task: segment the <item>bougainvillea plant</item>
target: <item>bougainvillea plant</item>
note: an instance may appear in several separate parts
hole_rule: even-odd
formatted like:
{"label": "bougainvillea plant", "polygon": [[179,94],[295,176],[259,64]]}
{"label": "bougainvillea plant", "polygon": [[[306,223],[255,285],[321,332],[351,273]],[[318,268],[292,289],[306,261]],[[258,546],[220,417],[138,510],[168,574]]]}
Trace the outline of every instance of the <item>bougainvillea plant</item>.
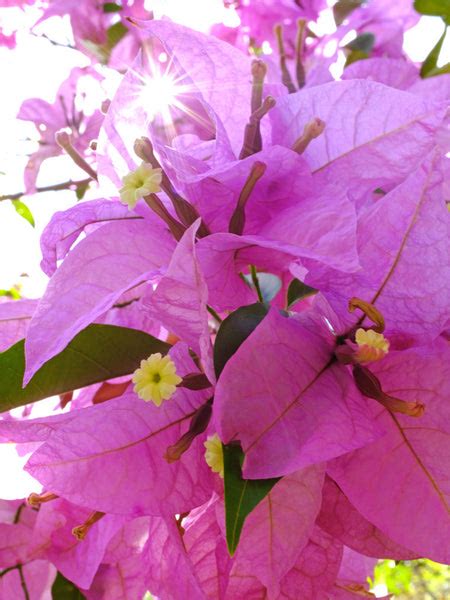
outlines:
{"label": "bougainvillea plant", "polygon": [[[45,159],[65,152],[87,176],[75,184],[79,203],[51,218],[41,238],[42,269],[50,279],[41,300],[3,298],[0,307],[0,442],[13,444],[35,486],[28,498],[0,500],[0,599],[86,598],[90,600],[141,600],[147,592],[163,600],[348,600],[372,596],[367,580],[378,558],[406,560],[422,557],[450,564],[450,307],[449,121],[450,73],[437,63],[443,36],[421,67],[402,52],[403,32],[417,22],[420,12],[450,20],[447,3],[379,0],[337,2],[334,6],[335,31],[321,34],[317,22],[333,13],[324,0],[224,2],[225,19],[204,34],[155,14],[144,2],[77,2],[57,0],[47,3],[38,25],[53,16],[69,15],[77,48],[91,58],[91,66],[73,70],[52,104],[28,98],[17,115],[38,125],[41,140],[24,173],[26,191],[34,192],[40,166]],[[124,74],[115,96],[86,113],[81,82],[90,77],[98,88],[114,68]],[[54,398],[46,416],[36,416],[36,401]],[[14,46],[13,33],[0,34],[0,44]]]}

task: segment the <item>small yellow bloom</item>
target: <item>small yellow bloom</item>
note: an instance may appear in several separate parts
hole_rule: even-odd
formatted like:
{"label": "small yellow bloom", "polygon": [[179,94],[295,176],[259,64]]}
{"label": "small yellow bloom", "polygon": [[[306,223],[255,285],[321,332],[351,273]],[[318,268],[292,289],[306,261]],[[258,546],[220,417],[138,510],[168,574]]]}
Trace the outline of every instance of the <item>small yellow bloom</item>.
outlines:
{"label": "small yellow bloom", "polygon": [[222,443],[218,435],[214,434],[213,436],[209,436],[204,443],[205,449],[206,447],[205,458],[206,462],[213,472],[218,473],[221,478],[225,477],[224,476],[224,464]]}
{"label": "small yellow bloom", "polygon": [[139,199],[151,193],[155,193],[159,192],[162,179],[162,170],[159,168],[153,168],[149,163],[142,163],[137,169],[131,172],[122,179],[123,186],[119,191],[121,202],[127,205],[131,210],[135,207]]}
{"label": "small yellow bloom", "polygon": [[160,406],[164,400],[168,399],[176,392],[176,387],[183,379],[176,374],[176,366],[169,356],[162,357],[161,353],[156,353],[151,355],[148,359],[141,361],[140,366],[134,373],[132,379],[134,386],[134,390],[140,398],[146,401],[152,401],[156,406]]}
{"label": "small yellow bloom", "polygon": [[372,330],[365,330],[360,328],[356,331],[355,340],[359,348],[356,353],[355,357],[359,363],[364,363],[376,361],[382,359],[389,352],[389,342],[383,335]]}

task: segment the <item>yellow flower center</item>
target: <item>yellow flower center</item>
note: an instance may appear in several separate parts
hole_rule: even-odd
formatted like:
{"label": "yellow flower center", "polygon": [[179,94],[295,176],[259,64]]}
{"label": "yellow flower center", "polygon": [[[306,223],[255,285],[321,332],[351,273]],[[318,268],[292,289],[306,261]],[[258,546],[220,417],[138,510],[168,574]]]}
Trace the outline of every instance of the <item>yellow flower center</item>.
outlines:
{"label": "yellow flower center", "polygon": [[183,379],[176,374],[176,366],[169,356],[162,357],[161,353],[156,353],[151,355],[148,359],[141,361],[140,366],[134,373],[132,379],[134,386],[134,390],[139,397],[145,401],[152,401],[156,406],[160,406],[164,400],[168,399],[176,392],[176,387]]}
{"label": "yellow flower center", "polygon": [[224,476],[224,464],[222,443],[218,435],[214,434],[213,436],[209,436],[204,443],[205,449],[206,447],[205,458],[206,462],[213,472],[218,473],[221,478],[225,477]]}
{"label": "yellow flower center", "polygon": [[358,362],[362,364],[375,361],[380,360],[389,352],[389,341],[385,338],[383,334],[378,333],[370,329],[366,331],[360,327],[356,332],[355,336],[355,340],[358,346],[358,349],[355,356]]}
{"label": "yellow flower center", "polygon": [[162,170],[159,168],[153,168],[149,163],[142,163],[136,170],[131,172],[122,179],[123,185],[119,191],[121,202],[127,205],[131,210],[135,207],[139,199],[144,197],[151,193],[155,193],[159,192],[162,179]]}

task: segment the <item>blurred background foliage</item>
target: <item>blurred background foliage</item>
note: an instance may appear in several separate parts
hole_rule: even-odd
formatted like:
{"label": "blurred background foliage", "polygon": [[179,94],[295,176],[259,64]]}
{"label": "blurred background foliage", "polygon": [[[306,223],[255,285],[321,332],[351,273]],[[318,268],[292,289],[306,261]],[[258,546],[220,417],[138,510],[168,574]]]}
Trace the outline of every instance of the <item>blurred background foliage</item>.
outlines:
{"label": "blurred background foliage", "polygon": [[411,561],[402,561],[386,560],[380,561],[376,567],[372,584],[372,589],[379,595],[383,593],[390,594],[397,600],[450,600],[450,566],[423,559]]}

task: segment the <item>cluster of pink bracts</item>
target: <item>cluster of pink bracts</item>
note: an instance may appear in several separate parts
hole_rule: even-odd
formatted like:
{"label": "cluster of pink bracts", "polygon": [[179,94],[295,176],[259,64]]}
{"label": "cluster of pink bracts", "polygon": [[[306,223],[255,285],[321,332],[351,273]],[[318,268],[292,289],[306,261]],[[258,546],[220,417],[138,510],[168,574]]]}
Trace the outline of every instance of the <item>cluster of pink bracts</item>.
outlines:
{"label": "cluster of pink bracts", "polygon": [[[54,106],[33,98],[22,105],[19,117],[46,125],[40,149],[28,162],[26,188],[32,191],[41,161],[64,150],[98,183],[98,197],[55,214],[42,235],[42,270],[51,278],[41,301],[21,300],[0,303],[0,348],[4,353],[25,336],[24,385],[33,386],[33,377],[94,322],[136,330],[168,343],[170,361],[155,356],[151,365],[170,364],[175,392],[144,396],[132,385],[141,379],[131,372],[114,379],[103,363],[104,379],[61,398],[61,411],[36,419],[29,404],[20,417],[5,411],[0,422],[0,442],[16,442],[19,454],[31,454],[24,469],[36,479],[36,493],[27,498],[0,502],[0,599],[48,599],[57,570],[90,600],[141,600],[148,590],[162,600],[348,600],[371,596],[367,581],[378,558],[408,559],[423,557],[450,564],[450,214],[444,201],[450,188],[448,110],[450,75],[420,79],[419,69],[402,54],[402,33],[418,20],[409,3],[376,0],[349,13],[334,37],[318,38],[306,26],[324,7],[321,1],[235,2],[242,26],[232,30],[218,25],[209,37],[167,20],[141,20],[144,3],[123,3],[130,45],[141,48],[112,101],[86,119],[75,100],[80,77],[101,78],[93,69],[77,69],[61,88]],[[339,81],[332,78],[322,51],[333,39],[338,43],[350,29],[375,36],[369,57],[348,65]],[[54,1],[47,16],[69,12],[77,43],[102,37],[114,11],[103,11],[87,33],[79,3]],[[227,456],[238,451],[243,459],[236,474]],[[265,41],[275,52],[248,56],[248,45],[257,53]],[[272,33],[274,14],[285,9],[283,24]],[[243,511],[250,494],[259,495],[251,508]]]}

